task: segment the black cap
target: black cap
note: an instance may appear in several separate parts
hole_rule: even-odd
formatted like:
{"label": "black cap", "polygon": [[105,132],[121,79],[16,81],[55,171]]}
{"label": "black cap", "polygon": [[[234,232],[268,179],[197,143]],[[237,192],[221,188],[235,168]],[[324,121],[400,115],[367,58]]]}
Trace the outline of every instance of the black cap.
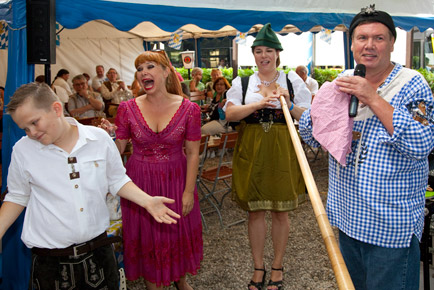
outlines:
{"label": "black cap", "polygon": [[366,22],[378,22],[384,24],[389,29],[396,40],[396,30],[395,25],[392,18],[388,13],[383,11],[375,10],[375,4],[366,8],[362,8],[361,12],[356,15],[353,19],[350,26],[349,31],[350,37],[352,37],[353,32],[356,27],[360,24]]}

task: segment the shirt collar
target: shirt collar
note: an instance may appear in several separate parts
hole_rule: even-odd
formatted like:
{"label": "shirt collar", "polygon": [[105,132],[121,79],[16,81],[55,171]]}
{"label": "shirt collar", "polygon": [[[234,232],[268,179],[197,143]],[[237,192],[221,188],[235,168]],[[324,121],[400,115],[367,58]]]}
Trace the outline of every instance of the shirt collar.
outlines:
{"label": "shirt collar", "polygon": [[[65,117],[66,121],[70,124],[74,126],[77,126],[79,135],[79,137],[73,151],[77,150],[83,146],[88,142],[97,140],[97,138],[95,134],[90,130],[86,130],[85,126],[77,121],[75,118],[69,117]],[[53,144],[45,145],[37,141],[34,142],[37,142],[38,148],[40,150],[48,149],[52,150],[55,149],[59,149],[59,147]]]}

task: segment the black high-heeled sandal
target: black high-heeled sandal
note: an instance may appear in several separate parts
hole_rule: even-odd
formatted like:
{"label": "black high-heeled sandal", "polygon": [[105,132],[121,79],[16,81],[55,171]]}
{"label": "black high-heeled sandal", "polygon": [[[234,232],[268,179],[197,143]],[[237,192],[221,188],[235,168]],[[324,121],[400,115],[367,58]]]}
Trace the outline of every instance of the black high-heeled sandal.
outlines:
{"label": "black high-heeled sandal", "polygon": [[177,281],[174,281],[175,288],[178,290],[179,290],[179,289]]}
{"label": "black high-heeled sandal", "polygon": [[[283,279],[279,281],[273,281],[270,279],[267,286],[267,290],[282,290],[283,288]],[[271,270],[274,271],[282,271],[283,273],[283,267],[278,269],[272,267]],[[274,286],[278,288],[273,289],[269,289],[270,286]]]}
{"label": "black high-heeled sandal", "polygon": [[248,286],[248,290],[255,290],[250,288],[252,286],[256,288],[256,290],[260,290],[262,290],[265,284],[266,272],[265,267],[261,269],[255,268],[253,269],[256,271],[262,271],[264,272],[263,277],[261,282],[254,282],[252,279],[249,283]]}

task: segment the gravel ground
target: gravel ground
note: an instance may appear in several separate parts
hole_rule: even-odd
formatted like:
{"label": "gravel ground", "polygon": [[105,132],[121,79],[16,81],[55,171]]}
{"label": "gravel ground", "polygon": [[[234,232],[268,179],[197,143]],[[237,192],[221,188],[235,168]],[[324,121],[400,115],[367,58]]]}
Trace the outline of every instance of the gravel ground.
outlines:
{"label": "gravel ground", "polygon": [[[243,222],[233,226],[221,228],[216,212],[205,215],[208,229],[203,233],[204,247],[204,258],[201,264],[201,268],[196,276],[188,275],[188,281],[195,290],[210,289],[247,289],[247,285],[251,278],[253,266],[247,234],[247,222]],[[336,281],[310,202],[306,201],[295,210],[289,213],[290,225],[290,234],[284,262],[284,289],[322,290],[331,289],[337,289]],[[318,160],[310,161],[311,168],[319,191],[325,203],[327,188],[327,153],[321,152]],[[246,218],[246,213],[239,209],[229,197],[225,197],[222,209],[223,220],[225,225]],[[271,239],[268,233],[265,249],[265,260],[266,270],[270,271],[273,255]],[[142,279],[134,281],[128,281],[127,285],[129,290],[146,289]],[[206,165],[210,166],[216,160],[209,160]],[[270,219],[268,215],[267,222],[270,230]],[[164,289],[176,289],[172,285]],[[312,158],[312,153],[308,152],[308,158]],[[269,271],[265,280],[269,280]]]}

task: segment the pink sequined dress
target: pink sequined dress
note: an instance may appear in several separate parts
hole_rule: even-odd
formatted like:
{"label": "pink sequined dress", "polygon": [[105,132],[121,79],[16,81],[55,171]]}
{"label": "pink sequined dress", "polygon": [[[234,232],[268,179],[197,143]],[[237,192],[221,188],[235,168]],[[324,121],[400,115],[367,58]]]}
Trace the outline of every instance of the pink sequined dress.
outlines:
{"label": "pink sequined dress", "polygon": [[[185,140],[193,141],[200,140],[200,108],[185,98],[168,125],[163,131],[156,133],[149,128],[134,98],[120,104],[116,119],[117,130],[116,134],[119,139],[131,139],[133,146],[133,152],[126,165],[127,173],[134,183],[147,193],[153,196],[163,196],[174,199],[175,203],[168,206],[178,213],[182,215],[182,196],[185,186],[187,166],[183,146]],[[177,224],[170,225],[157,223],[147,211],[134,203],[124,199],[121,200],[123,229],[124,253],[124,261],[127,280],[135,280],[141,277],[150,282],[166,286],[172,281],[176,281],[187,273],[197,274],[203,255],[202,227],[197,190],[195,190],[194,199],[194,206],[189,215],[180,218]]]}

